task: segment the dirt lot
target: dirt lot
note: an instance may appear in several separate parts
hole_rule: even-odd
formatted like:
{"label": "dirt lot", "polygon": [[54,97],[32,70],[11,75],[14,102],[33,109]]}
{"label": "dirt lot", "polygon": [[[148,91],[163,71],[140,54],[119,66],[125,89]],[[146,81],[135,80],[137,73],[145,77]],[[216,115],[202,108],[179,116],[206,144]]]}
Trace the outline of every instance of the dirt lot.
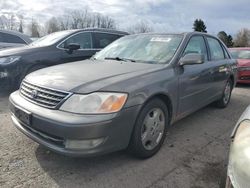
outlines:
{"label": "dirt lot", "polygon": [[33,142],[21,133],[12,125],[8,111],[7,104],[7,95],[0,97],[0,187],[103,187],[134,187],[138,188],[143,187],[160,187],[179,188],[191,187],[195,188],[202,187],[218,187],[219,182],[223,167],[223,163],[227,158],[230,141],[229,136],[237,120],[246,107],[250,104],[250,86],[238,86],[233,92],[231,104],[225,109],[219,109],[209,106],[178,122],[172,127],[160,152],[155,156],[147,160],[139,160],[135,159],[123,152],[119,152],[104,156],[94,158],[82,159],[67,158],[56,154]]}

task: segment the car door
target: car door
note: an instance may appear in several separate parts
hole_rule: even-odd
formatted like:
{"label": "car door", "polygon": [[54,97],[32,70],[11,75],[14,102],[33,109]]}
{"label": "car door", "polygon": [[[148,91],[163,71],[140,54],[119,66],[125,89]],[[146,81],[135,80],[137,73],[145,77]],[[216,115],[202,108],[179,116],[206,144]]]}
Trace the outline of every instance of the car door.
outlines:
{"label": "car door", "polygon": [[201,54],[205,56],[205,61],[203,64],[199,64],[178,66],[179,72],[179,97],[178,114],[179,118],[183,117],[205,105],[209,102],[212,93],[211,88],[211,73],[210,66],[208,62],[208,54],[206,44],[203,36],[199,35],[193,35],[190,39],[183,52],[182,57],[189,53],[196,53]]}
{"label": "car door", "polygon": [[213,84],[212,86],[213,92],[213,96],[221,96],[221,95],[224,90],[225,85],[227,80],[229,77],[229,64],[228,66],[229,57],[226,51],[224,50],[222,45],[218,39],[211,37],[206,37],[207,43],[208,43],[209,53],[209,64],[211,65],[212,73],[212,80]]}
{"label": "car door", "polygon": [[[92,36],[90,32],[81,32],[74,34],[67,38],[57,46],[60,50],[62,50],[61,62],[65,63],[67,62],[71,62],[75,61],[84,60],[89,58],[96,53],[96,49],[93,49]],[[71,52],[67,49],[67,45],[71,44],[72,43],[76,43],[80,45],[80,49],[76,50],[75,50]]]}

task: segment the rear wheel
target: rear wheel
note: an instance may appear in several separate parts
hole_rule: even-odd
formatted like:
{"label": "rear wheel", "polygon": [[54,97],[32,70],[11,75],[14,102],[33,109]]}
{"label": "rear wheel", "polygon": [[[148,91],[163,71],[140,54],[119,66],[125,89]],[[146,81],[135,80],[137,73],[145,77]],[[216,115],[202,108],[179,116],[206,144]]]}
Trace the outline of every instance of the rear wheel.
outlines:
{"label": "rear wheel", "polygon": [[147,158],[152,156],[156,153],[158,152],[162,145],[166,136],[166,134],[168,123],[168,111],[167,107],[162,100],[158,99],[153,99],[146,104],[140,113],[136,122],[132,135],[129,146],[129,151],[134,155],[140,158]]}
{"label": "rear wheel", "polygon": [[224,108],[229,104],[231,97],[232,88],[233,84],[231,79],[229,79],[226,84],[226,85],[224,89],[223,96],[215,103],[217,107],[222,108]]}

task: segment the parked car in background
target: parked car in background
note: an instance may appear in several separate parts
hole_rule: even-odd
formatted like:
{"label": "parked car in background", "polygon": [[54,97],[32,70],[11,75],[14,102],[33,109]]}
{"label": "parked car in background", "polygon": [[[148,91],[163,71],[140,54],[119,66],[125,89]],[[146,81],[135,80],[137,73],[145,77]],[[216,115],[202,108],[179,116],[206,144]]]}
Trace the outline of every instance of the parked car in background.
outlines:
{"label": "parked car in background", "polygon": [[249,187],[250,177],[250,106],[249,106],[242,115],[236,125],[231,137],[232,139],[230,150],[228,167],[227,174],[226,188],[247,188]]}
{"label": "parked car in background", "polygon": [[106,46],[115,40],[129,33],[119,31],[104,29],[89,29],[67,30],[53,33],[37,40],[33,42],[29,45],[21,48],[15,48],[7,50],[0,51],[0,87],[9,86],[13,88],[17,88],[20,84],[22,79],[29,73],[39,69],[54,65],[76,61],[87,59]]}
{"label": "parked car in background", "polygon": [[29,36],[26,35],[22,33],[16,31],[8,30],[0,30],[0,50],[2,50],[6,48],[9,48],[18,47],[30,44],[32,41]]}
{"label": "parked car in background", "polygon": [[220,108],[226,107],[230,100],[232,90],[235,84],[237,71],[236,61],[232,59],[224,45],[217,38],[207,34],[196,32],[179,34],[142,34],[125,36],[112,43],[89,60],[75,62],[46,68],[27,75],[23,81],[19,90],[10,95],[10,108],[14,125],[22,132],[35,141],[57,152],[73,156],[88,156],[102,154],[127,148],[136,156],[143,158],[151,157],[159,150],[165,139],[168,126],[174,122],[213,102]]}
{"label": "parked car in background", "polygon": [[238,83],[250,83],[250,48],[244,47],[246,48],[231,48],[229,49],[231,53],[233,58],[237,59],[238,65]]}

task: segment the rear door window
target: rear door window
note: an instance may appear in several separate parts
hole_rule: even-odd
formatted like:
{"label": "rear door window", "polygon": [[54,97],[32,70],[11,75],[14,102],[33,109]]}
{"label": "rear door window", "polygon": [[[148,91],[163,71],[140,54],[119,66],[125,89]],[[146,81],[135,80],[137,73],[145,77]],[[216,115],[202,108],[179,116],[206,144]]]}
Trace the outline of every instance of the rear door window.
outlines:
{"label": "rear door window", "polygon": [[225,57],[224,52],[220,43],[218,40],[210,37],[207,37],[208,45],[210,50],[211,60],[221,60],[225,59]]}
{"label": "rear door window", "polygon": [[8,43],[15,43],[26,44],[26,42],[22,39],[19,37],[15,35],[5,33],[1,33],[2,41]]}
{"label": "rear door window", "polygon": [[92,41],[91,34],[88,32],[82,32],[84,33],[79,33],[72,36],[67,39],[61,44],[58,46],[61,48],[65,48],[71,43],[76,43],[80,45],[80,49],[91,49],[92,47]]}
{"label": "rear door window", "polygon": [[120,35],[111,34],[105,33],[100,33],[97,32],[93,33],[94,44],[94,48],[101,49],[99,48],[103,48],[105,47],[117,39],[121,37]]}

